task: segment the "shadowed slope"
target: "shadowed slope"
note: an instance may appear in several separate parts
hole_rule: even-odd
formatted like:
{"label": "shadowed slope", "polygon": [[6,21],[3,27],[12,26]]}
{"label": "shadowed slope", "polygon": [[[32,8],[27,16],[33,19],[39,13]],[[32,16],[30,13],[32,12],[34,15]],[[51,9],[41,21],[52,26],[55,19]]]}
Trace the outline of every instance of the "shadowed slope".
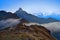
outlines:
{"label": "shadowed slope", "polygon": [[1,12],[0,10],[0,20],[9,19],[13,18],[14,19],[18,19],[19,18],[16,14],[9,12],[7,12],[2,10]]}

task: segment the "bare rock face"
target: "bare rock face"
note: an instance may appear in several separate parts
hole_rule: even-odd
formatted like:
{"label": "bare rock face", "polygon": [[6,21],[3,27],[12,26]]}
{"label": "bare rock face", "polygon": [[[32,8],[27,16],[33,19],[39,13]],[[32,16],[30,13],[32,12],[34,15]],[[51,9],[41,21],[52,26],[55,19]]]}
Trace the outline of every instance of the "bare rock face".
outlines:
{"label": "bare rock face", "polygon": [[32,25],[28,26],[23,24],[18,24],[16,27],[12,28],[7,28],[3,31],[0,32],[0,40],[57,40],[51,35],[50,31],[45,28],[45,27],[37,25]]}

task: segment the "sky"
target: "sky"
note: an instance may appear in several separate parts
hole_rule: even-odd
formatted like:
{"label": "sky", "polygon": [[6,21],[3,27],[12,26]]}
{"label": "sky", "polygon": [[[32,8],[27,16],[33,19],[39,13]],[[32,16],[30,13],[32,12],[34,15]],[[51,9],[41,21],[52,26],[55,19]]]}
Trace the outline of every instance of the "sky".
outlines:
{"label": "sky", "polygon": [[9,12],[14,12],[20,8],[21,8],[27,12],[30,13],[35,14],[33,13],[38,13],[42,12],[43,13],[47,13],[47,15],[53,13],[55,13],[60,14],[60,0],[0,0],[0,10],[11,11]]}

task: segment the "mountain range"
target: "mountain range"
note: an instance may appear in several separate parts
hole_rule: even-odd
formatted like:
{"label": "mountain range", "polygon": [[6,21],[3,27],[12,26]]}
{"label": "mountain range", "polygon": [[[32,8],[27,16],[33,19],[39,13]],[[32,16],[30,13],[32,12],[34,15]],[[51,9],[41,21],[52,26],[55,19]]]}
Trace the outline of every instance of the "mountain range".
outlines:
{"label": "mountain range", "polygon": [[[60,20],[57,20],[58,19],[52,18],[50,17],[50,18],[41,18],[41,17],[40,18],[34,15],[28,13],[21,8],[19,8],[20,9],[15,12],[15,13],[12,13],[12,12],[7,12],[2,10],[2,11],[0,11],[0,31],[2,31],[2,32],[0,32],[0,35],[2,35],[5,34],[6,35],[9,34],[9,32],[11,32],[11,35],[13,34],[13,35],[15,35],[14,32],[16,32],[17,31],[17,35],[16,36],[18,35],[18,33],[20,33],[20,31],[23,32],[27,34],[26,32],[28,31],[30,31],[30,32],[28,32],[28,35],[30,32],[34,32],[34,34],[37,36],[36,38],[38,39],[35,39],[35,40],[39,40],[40,39],[40,36],[38,37],[37,34],[40,35],[40,32],[43,30],[43,32],[42,32],[43,34],[42,34],[41,37],[42,35],[47,35],[48,34],[48,36],[46,36],[47,39],[46,40],[56,40],[54,37],[56,37],[57,38],[57,36],[56,35],[59,35],[57,34],[53,31],[53,34],[52,34],[54,37],[51,36],[51,34],[50,34],[51,32],[50,31],[51,31],[51,27],[53,29],[54,27],[50,25],[50,23],[53,23],[52,25],[55,25],[54,22],[60,22]],[[31,26],[28,26],[23,23],[27,23],[28,25],[29,23],[38,23],[39,25],[36,25],[36,24],[33,25],[33,24],[32,24],[33,26],[31,27]],[[23,27],[23,30],[21,30],[19,29],[20,27]],[[38,32],[37,34],[35,32],[36,30],[35,29],[39,29],[37,30]],[[10,29],[14,29],[12,32]],[[47,32],[45,30],[48,30],[49,32]],[[42,28],[38,28],[41,27],[42,24]],[[19,28],[17,28],[17,29],[15,27],[19,27]],[[35,36],[34,37],[32,36],[33,38],[35,38]],[[9,35],[10,37],[9,38],[12,36]],[[17,26],[18,24],[19,26]],[[45,25],[47,25],[46,27]],[[30,31],[31,29],[32,31]],[[47,33],[45,34],[45,32]],[[45,38],[45,36],[43,36]],[[48,37],[50,38],[48,39]],[[10,30],[10,31],[7,30]],[[3,38],[2,36],[1,37]],[[38,26],[40,26],[38,27]],[[25,29],[25,28],[27,28]],[[30,29],[30,28],[32,28]],[[42,29],[40,30],[40,29]],[[26,30],[26,32],[25,31]],[[22,26],[21,25],[22,25]],[[48,25],[49,25],[49,26]],[[56,26],[57,27],[57,26]],[[22,28],[21,28],[22,29]],[[49,28],[50,28],[50,29]],[[57,28],[58,29],[58,28]],[[15,29],[16,29],[16,30]],[[3,30],[3,31],[2,30]],[[49,31],[50,30],[50,31]],[[2,34],[3,33],[3,34]],[[32,33],[33,34],[33,33]],[[39,34],[38,33],[39,33]],[[22,34],[23,35],[23,34]],[[30,36],[29,36],[30,37]],[[5,38],[5,37],[4,37]],[[50,39],[51,38],[51,39]],[[8,39],[7,39],[8,40]],[[22,40],[22,39],[21,39]],[[28,40],[28,39],[27,39]],[[42,39],[41,40],[42,40]],[[59,40],[59,39],[58,40]]]}
{"label": "mountain range", "polygon": [[28,13],[21,8],[19,8],[20,9],[15,12],[16,13],[7,12],[2,10],[1,12],[0,10],[0,20],[5,19],[7,19],[12,18],[17,19],[21,18],[29,21],[29,22],[33,22],[41,24],[53,22],[60,22],[60,20],[54,19],[56,18],[50,18],[52,17],[48,18],[40,18],[31,14]]}
{"label": "mountain range", "polygon": [[17,16],[25,19],[29,21],[30,22],[35,22],[40,24],[52,22],[59,22],[60,20],[59,20],[52,18],[40,18],[38,17],[27,13],[26,11],[22,10],[22,8],[18,8],[20,9],[18,10],[14,13],[18,15]]}
{"label": "mountain range", "polygon": [[51,13],[46,13],[38,12],[40,13],[36,13],[32,14],[35,15],[40,18],[51,18],[60,20],[60,14],[58,13],[53,13],[55,12]]}

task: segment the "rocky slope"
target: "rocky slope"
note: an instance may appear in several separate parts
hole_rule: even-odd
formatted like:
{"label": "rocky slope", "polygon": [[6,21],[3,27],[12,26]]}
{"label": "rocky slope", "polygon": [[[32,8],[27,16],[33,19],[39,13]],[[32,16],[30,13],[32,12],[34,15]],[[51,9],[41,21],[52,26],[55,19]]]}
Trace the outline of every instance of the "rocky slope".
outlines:
{"label": "rocky slope", "polygon": [[17,26],[13,27],[9,27],[5,29],[2,31],[0,31],[0,40],[57,40],[51,35],[50,31],[45,28],[45,27],[37,25],[32,25],[28,26],[24,24],[20,24],[22,23],[18,24]]}

